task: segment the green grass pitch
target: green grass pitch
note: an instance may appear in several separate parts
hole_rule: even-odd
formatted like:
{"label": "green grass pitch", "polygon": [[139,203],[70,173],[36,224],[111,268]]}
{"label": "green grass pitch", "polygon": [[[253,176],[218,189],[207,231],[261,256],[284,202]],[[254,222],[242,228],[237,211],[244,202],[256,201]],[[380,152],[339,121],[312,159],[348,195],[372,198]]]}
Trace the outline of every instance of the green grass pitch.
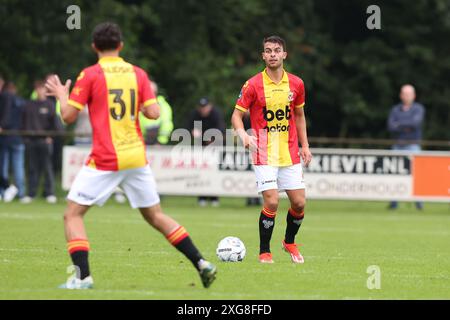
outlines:
{"label": "green grass pitch", "polygon": [[[412,204],[401,204],[401,208],[395,212],[387,211],[385,202],[322,201],[310,200],[307,205],[305,219],[298,238],[305,260],[305,265],[294,265],[279,246],[284,233],[287,201],[282,199],[272,239],[273,265],[262,265],[257,262],[259,207],[244,207],[244,199],[223,199],[219,208],[198,208],[195,198],[165,197],[162,202],[164,211],[184,225],[203,254],[218,265],[217,281],[208,289],[204,289],[193,266],[159,234],[145,223],[138,212],[125,205],[119,205],[110,200],[103,208],[95,207],[88,212],[86,224],[91,245],[90,263],[95,285],[94,290],[74,291],[56,289],[67,277],[66,269],[71,263],[65,247],[62,218],[65,205],[62,200],[58,205],[49,205],[40,200],[30,205],[0,203],[0,299],[264,299],[450,299],[450,204],[426,204],[423,212],[417,212]],[[233,263],[219,262],[215,254],[216,245],[224,236],[237,236],[243,240],[247,248],[247,255],[243,262]],[[381,288],[369,290],[367,286],[367,268],[372,265],[379,266],[381,273]]]}

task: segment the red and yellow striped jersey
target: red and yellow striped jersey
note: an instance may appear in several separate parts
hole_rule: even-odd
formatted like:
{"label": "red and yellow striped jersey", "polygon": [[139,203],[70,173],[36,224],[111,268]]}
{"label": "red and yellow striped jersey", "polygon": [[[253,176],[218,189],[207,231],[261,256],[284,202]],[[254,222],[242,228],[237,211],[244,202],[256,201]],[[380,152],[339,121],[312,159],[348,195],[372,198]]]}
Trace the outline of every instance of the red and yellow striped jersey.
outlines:
{"label": "red and yellow striped jersey", "polygon": [[125,61],[119,57],[103,57],[94,65],[86,68],[81,72],[69,97],[69,104],[81,110],[88,104],[90,121],[93,129],[93,143],[91,152],[86,162],[88,166],[101,170],[115,171],[142,167],[147,164],[145,146],[140,129],[138,113],[140,105],[149,106],[157,102],[151,89],[149,80],[145,71]]}
{"label": "red and yellow striped jersey", "polygon": [[300,163],[298,140],[295,118],[294,109],[303,107],[305,102],[305,91],[303,81],[298,77],[284,71],[283,77],[280,83],[273,82],[264,70],[247,81],[244,85],[236,104],[235,108],[245,112],[248,110],[250,113],[251,128],[258,142],[258,151],[253,153],[253,164],[258,165],[287,166]]}

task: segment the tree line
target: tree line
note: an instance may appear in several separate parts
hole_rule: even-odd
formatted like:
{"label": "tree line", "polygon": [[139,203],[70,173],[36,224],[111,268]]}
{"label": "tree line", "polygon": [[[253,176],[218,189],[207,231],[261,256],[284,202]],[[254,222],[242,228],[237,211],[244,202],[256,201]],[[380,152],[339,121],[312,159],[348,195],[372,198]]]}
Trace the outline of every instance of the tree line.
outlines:
{"label": "tree line", "polygon": [[[398,92],[402,84],[411,82],[417,89],[417,100],[426,106],[425,139],[450,140],[450,85],[450,3],[446,0],[419,0],[412,2],[405,0],[377,1],[381,11],[381,30],[369,30],[366,26],[367,15],[366,10],[372,1],[360,0],[333,1],[329,0],[298,0],[294,1],[244,0],[201,1],[189,0],[97,0],[47,1],[2,0],[0,7],[0,74],[16,83],[22,96],[30,95],[33,81],[52,72],[58,73],[63,79],[70,78],[74,80],[83,67],[95,63],[96,58],[90,47],[92,28],[101,21],[115,21],[122,27],[125,43],[123,54],[125,59],[144,68],[158,83],[161,90],[173,107],[175,127],[184,127],[187,115],[196,105],[199,98],[206,95],[222,109],[228,121],[241,87],[248,78],[263,69],[261,42],[265,36],[276,34],[286,39],[288,55],[285,69],[302,77],[306,86],[306,111],[310,136],[333,137],[387,138],[386,120],[392,105],[398,102]],[[79,5],[81,12],[81,29],[69,30],[66,25],[68,5]]]}

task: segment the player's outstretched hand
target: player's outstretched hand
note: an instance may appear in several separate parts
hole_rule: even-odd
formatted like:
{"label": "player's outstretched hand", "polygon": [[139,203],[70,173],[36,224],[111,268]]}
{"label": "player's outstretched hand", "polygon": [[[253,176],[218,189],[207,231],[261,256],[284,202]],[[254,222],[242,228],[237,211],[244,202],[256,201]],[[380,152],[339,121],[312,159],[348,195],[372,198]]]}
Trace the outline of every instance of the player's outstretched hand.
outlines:
{"label": "player's outstretched hand", "polygon": [[50,96],[54,96],[60,100],[64,97],[68,97],[71,83],[71,80],[67,80],[64,86],[57,75],[52,75],[54,76],[49,77],[45,85],[47,89],[47,95]]}
{"label": "player's outstretched hand", "polygon": [[302,147],[300,153],[301,158],[305,166],[307,167],[310,163],[312,159],[312,154],[309,148],[310,147]]}

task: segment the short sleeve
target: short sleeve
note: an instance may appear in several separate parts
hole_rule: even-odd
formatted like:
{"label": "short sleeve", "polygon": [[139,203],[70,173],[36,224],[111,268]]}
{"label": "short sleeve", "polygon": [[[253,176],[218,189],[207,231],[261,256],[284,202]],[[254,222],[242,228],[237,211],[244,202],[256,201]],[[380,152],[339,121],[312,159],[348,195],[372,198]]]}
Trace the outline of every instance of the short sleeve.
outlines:
{"label": "short sleeve", "polygon": [[89,100],[91,92],[91,81],[85,69],[78,76],[75,85],[72,90],[70,94],[68,103],[78,109],[82,110]]}
{"label": "short sleeve", "polygon": [[157,101],[154,93],[151,87],[150,81],[147,74],[144,70],[140,69],[137,69],[139,82],[139,102],[140,106],[141,104],[145,107],[149,106],[153,104],[157,103]]}
{"label": "short sleeve", "polygon": [[253,103],[255,99],[255,91],[252,85],[251,85],[248,80],[243,86],[241,90],[237,101],[235,107],[237,109],[244,112],[248,110]]}
{"label": "short sleeve", "polygon": [[305,90],[304,83],[301,79],[300,81],[297,88],[297,96],[294,102],[295,102],[295,108],[299,108],[304,107],[305,103]]}

